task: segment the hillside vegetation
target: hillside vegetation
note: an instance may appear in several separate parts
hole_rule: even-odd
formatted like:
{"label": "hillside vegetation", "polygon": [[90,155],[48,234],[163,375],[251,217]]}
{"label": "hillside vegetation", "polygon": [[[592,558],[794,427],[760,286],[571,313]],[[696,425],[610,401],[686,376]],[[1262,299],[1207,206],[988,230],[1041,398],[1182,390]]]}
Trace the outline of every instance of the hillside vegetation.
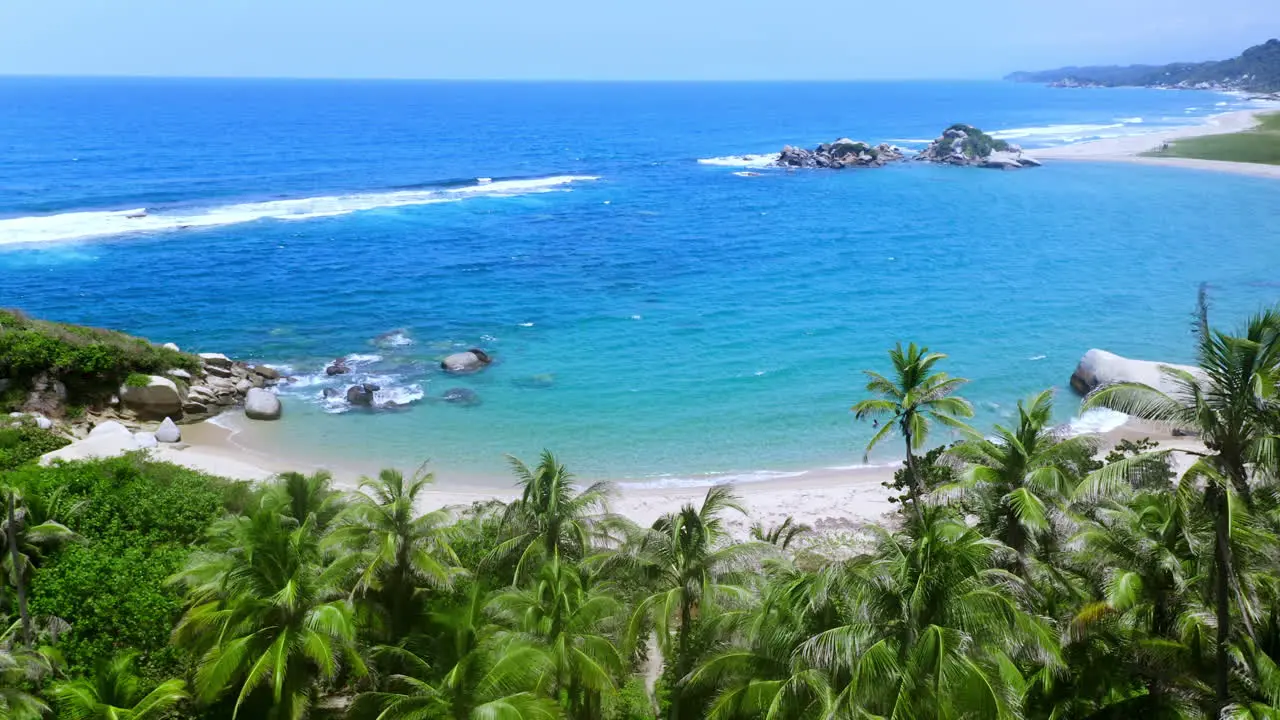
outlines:
{"label": "hillside vegetation", "polygon": [[1280,92],[1280,40],[1272,39],[1264,43],[1247,49],[1239,56],[1225,60],[1201,62],[1179,62],[1162,65],[1101,66],[1068,67],[1039,71],[1021,71],[1012,73],[1004,78],[1011,81],[1110,87],[1125,86],[1234,89],[1256,92]]}

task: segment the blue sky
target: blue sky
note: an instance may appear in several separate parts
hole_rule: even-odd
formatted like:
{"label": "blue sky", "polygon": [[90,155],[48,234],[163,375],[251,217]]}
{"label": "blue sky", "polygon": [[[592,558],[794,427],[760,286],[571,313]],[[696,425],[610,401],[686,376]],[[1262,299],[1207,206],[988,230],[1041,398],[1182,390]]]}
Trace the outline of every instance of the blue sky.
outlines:
{"label": "blue sky", "polygon": [[621,0],[193,0],[0,0],[0,74],[542,79],[822,79],[993,78],[1012,70],[1075,64],[1149,62],[1221,58],[1280,34],[1280,15],[1273,0],[925,0],[875,4],[835,0]]}

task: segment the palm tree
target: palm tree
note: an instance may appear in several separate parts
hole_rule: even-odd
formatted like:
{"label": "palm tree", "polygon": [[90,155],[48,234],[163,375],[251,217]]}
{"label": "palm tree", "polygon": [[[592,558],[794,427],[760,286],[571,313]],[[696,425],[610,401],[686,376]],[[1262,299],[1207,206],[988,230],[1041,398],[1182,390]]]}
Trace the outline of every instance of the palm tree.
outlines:
{"label": "palm tree", "polygon": [[9,585],[14,588],[22,629],[22,642],[29,646],[34,642],[31,617],[28,609],[27,589],[33,571],[45,552],[75,538],[75,534],[55,519],[51,514],[59,509],[69,510],[58,503],[34,496],[24,498],[22,490],[14,485],[0,486],[0,495],[4,501],[3,530],[0,536],[0,566]]}
{"label": "palm tree", "polygon": [[453,663],[438,682],[431,682],[431,669],[425,659],[402,647],[381,646],[375,650],[374,657],[383,665],[394,667],[396,671],[388,675],[381,689],[360,694],[352,705],[350,717],[384,720],[424,720],[428,718],[448,717],[457,720],[550,720],[561,717],[559,705],[545,693],[555,675],[554,663],[545,649],[516,634],[502,631],[486,622],[484,595],[476,585],[467,594],[465,603],[453,612],[436,617],[450,642]]}
{"label": "palm tree", "polygon": [[598,586],[588,569],[571,565],[554,556],[541,566],[532,584],[526,589],[506,591],[490,600],[489,608],[513,630],[530,634],[548,647],[554,665],[557,694],[563,693],[567,700],[569,718],[576,720],[588,720],[602,715],[602,698],[616,689],[615,679],[623,674],[625,663],[610,634],[619,628],[618,618],[623,606],[605,587]]}
{"label": "palm tree", "polygon": [[[1215,692],[1219,713],[1229,702],[1229,653],[1231,642],[1233,584],[1239,597],[1232,557],[1233,515],[1253,505],[1254,473],[1274,473],[1280,460],[1280,438],[1276,434],[1276,418],[1280,416],[1280,404],[1277,400],[1277,383],[1280,379],[1280,313],[1271,310],[1252,317],[1239,337],[1210,329],[1202,311],[1198,347],[1198,373],[1169,367],[1161,368],[1171,392],[1140,383],[1117,383],[1096,389],[1084,400],[1083,409],[1103,407],[1199,436],[1208,452],[1183,451],[1198,457],[1180,480],[1180,489],[1201,488],[1201,504],[1214,523],[1213,593],[1217,627]],[[1122,481],[1121,468],[1099,476],[1094,486],[1101,488]],[[1134,462],[1167,455],[1168,450],[1134,458]]]}
{"label": "palm tree", "polygon": [[839,681],[833,703],[837,712],[860,717],[949,717],[1020,718],[1021,694],[1026,682],[1020,668],[1062,667],[1054,635],[1046,621],[1028,612],[1026,584],[1017,576],[997,567],[996,558],[1003,547],[939,508],[923,508],[923,521],[896,535],[879,529],[880,541],[875,553],[854,559],[841,572],[839,592],[843,595],[843,625],[814,635],[800,650],[806,661]]}
{"label": "palm tree", "polygon": [[926,446],[933,421],[971,434],[972,430],[959,418],[973,417],[973,411],[970,403],[954,394],[968,381],[932,370],[936,364],[948,356],[911,343],[905,351],[899,342],[889,353],[895,377],[891,380],[876,372],[863,371],[869,379],[865,390],[874,397],[857,402],[852,408],[857,419],[885,416],[889,418],[871,438],[864,452],[864,460],[879,443],[892,432],[897,431],[902,435],[905,445],[905,462],[909,477],[908,493],[919,519],[923,516],[918,506],[925,489],[915,470],[915,452]]}
{"label": "palm tree", "polygon": [[183,680],[177,679],[165,680],[149,692],[143,693],[142,679],[136,672],[136,652],[125,652],[99,664],[92,678],[82,678],[54,683],[50,693],[58,701],[59,716],[73,720],[157,720],[188,697]]}
{"label": "palm tree", "polygon": [[234,517],[217,524],[206,550],[197,551],[175,580],[187,586],[188,609],[174,630],[174,643],[199,656],[195,687],[197,700],[208,704],[230,689],[235,693],[233,717],[248,703],[255,704],[254,716],[294,720],[305,717],[317,694],[319,682],[335,679],[345,665],[354,676],[364,673],[364,664],[355,651],[356,630],[352,609],[330,569],[325,564],[314,529],[315,513],[298,523],[265,505],[249,517]]}
{"label": "palm tree", "polygon": [[48,655],[43,651],[14,645],[14,627],[10,625],[0,637],[0,720],[39,720],[49,712],[48,706],[38,697],[27,691],[28,687],[39,682],[53,671],[53,665]]}
{"label": "palm tree", "polygon": [[1052,413],[1052,390],[1045,390],[1032,398],[1028,404],[1018,402],[1018,424],[1012,429],[997,425],[993,437],[974,439],[953,447],[951,454],[969,465],[955,489],[961,492],[965,506],[977,515],[979,530],[997,539],[1015,551],[1020,574],[1029,579],[1027,556],[1037,538],[1051,529],[1051,516],[1072,494],[1096,446],[1095,438],[1088,436],[1065,436],[1050,425]]}
{"label": "palm tree", "polygon": [[804,523],[796,523],[793,516],[787,516],[782,523],[766,529],[764,525],[758,522],[753,524],[750,530],[750,535],[753,540],[770,544],[785,550],[798,538],[811,532],[812,528]]}
{"label": "palm tree", "polygon": [[698,621],[711,616],[715,605],[746,594],[742,588],[733,584],[733,572],[750,568],[761,550],[756,544],[725,544],[724,512],[731,510],[745,513],[728,486],[715,486],[709,489],[700,508],[686,503],[680,511],[660,517],[637,544],[636,553],[644,577],[657,590],[638,604],[632,615],[628,636],[634,644],[647,620],[652,622],[657,635],[658,646],[668,665],[668,670],[675,683],[671,689],[670,718],[677,720],[682,711],[681,682],[693,669],[697,658],[692,643]]}
{"label": "palm tree", "polygon": [[521,498],[508,504],[503,515],[501,529],[506,538],[489,555],[488,562],[501,562],[517,556],[513,584],[517,583],[536,558],[546,559],[558,554],[560,558],[576,562],[587,556],[597,542],[610,540],[613,532],[623,521],[608,514],[608,500],[614,491],[611,483],[599,482],[575,493],[571,473],[548,451],[543,451],[538,466],[530,468],[515,457],[509,458],[522,490]]}
{"label": "palm tree", "polygon": [[325,546],[341,550],[334,570],[340,573],[351,572],[355,574],[353,594],[371,600],[380,611],[374,617],[386,620],[389,637],[400,638],[407,634],[414,619],[419,616],[419,588],[449,589],[461,571],[458,558],[450,546],[448,525],[452,514],[442,509],[420,515],[414,513],[422,491],[434,480],[430,474],[420,474],[407,481],[401,473],[384,469],[376,479],[365,478],[335,528],[324,541]]}
{"label": "palm tree", "polygon": [[344,507],[343,495],[332,488],[332,475],[326,471],[318,471],[310,475],[293,472],[282,473],[268,488],[263,499],[263,505],[272,508],[280,514],[302,524],[310,516],[314,516],[313,528],[317,534],[325,534]]}

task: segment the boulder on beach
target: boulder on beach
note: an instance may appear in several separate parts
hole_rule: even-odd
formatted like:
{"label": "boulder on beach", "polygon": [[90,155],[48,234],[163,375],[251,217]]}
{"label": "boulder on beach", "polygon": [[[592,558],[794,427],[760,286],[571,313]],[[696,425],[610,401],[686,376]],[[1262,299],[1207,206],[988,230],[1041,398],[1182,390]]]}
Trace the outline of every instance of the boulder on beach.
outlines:
{"label": "boulder on beach", "polygon": [[156,441],[166,443],[175,443],[181,441],[181,433],[179,428],[170,418],[166,417],[161,423],[154,433],[154,437]]}
{"label": "boulder on beach", "polygon": [[447,403],[465,406],[475,406],[481,403],[479,395],[475,392],[467,388],[452,388],[445,391],[441,397]]}
{"label": "boulder on beach", "polygon": [[224,354],[218,353],[200,353],[199,356],[204,364],[206,366],[230,369],[233,363],[231,359]]}
{"label": "boulder on beach", "polygon": [[122,434],[132,436],[132,432],[124,425],[117,421],[109,420],[97,424],[89,431],[88,436],[92,438],[99,437]]}
{"label": "boulder on beach", "polygon": [[1203,379],[1202,371],[1197,367],[1125,358],[1102,349],[1089,349],[1081,359],[1070,379],[1071,387],[1083,396],[1100,387],[1117,383],[1143,383],[1168,394],[1177,394],[1181,388],[1161,369],[1165,367],[1189,372]]}
{"label": "boulder on beach", "polygon": [[354,385],[348,388],[346,395],[347,403],[353,406],[368,407],[373,406],[374,394],[380,388],[376,385],[366,383],[361,385]]}
{"label": "boulder on beach", "polygon": [[138,432],[133,434],[134,441],[137,445],[139,449],[148,449],[157,447],[159,441],[154,433],[142,432]]}
{"label": "boulder on beach", "polygon": [[244,404],[246,418],[267,421],[280,419],[282,412],[282,406],[277,394],[261,388],[250,388],[246,394]]}
{"label": "boulder on beach", "polygon": [[123,405],[143,419],[160,419],[166,417],[182,417],[184,401],[174,381],[158,376],[147,376],[147,385],[132,385],[128,383],[120,387],[119,396]]}
{"label": "boulder on beach", "polygon": [[460,374],[475,373],[489,365],[492,361],[489,355],[480,349],[473,348],[464,352],[452,354],[444,358],[441,363],[442,369],[449,373]]}

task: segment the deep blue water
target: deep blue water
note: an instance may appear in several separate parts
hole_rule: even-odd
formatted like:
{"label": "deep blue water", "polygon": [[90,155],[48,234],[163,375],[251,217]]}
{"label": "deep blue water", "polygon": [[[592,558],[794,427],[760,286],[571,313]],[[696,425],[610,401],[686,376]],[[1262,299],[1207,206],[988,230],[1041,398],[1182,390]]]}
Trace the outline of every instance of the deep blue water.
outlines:
{"label": "deep blue water", "polygon": [[[502,467],[502,454],[554,449],[582,475],[624,477],[786,470],[857,463],[871,428],[854,424],[847,407],[861,396],[861,369],[884,369],[886,348],[913,339],[950,354],[949,370],[969,378],[980,426],[1002,420],[1018,398],[1047,386],[1062,387],[1088,347],[1172,361],[1189,359],[1189,317],[1198,284],[1210,283],[1215,317],[1228,324],[1280,296],[1279,185],[1264,179],[1136,166],[1062,162],[1019,174],[908,165],[873,171],[733,174],[741,169],[696,161],[845,137],[917,146],[952,122],[968,122],[1032,147],[1187,123],[1239,103],[1211,93],[1122,90],[1061,90],[997,83],[723,84],[560,84],[2,79],[0,91],[0,303],[53,319],[113,327],[193,348],[285,365],[302,380],[285,391],[286,417],[269,436],[313,457],[408,466],[430,456],[438,466],[484,474]],[[376,377],[388,398],[422,399],[403,411],[337,413],[320,401],[323,362],[354,353],[359,377]],[[433,369],[442,353],[475,345],[492,351],[496,364],[474,378],[446,378]],[[430,401],[452,386],[475,389],[484,403],[470,409]],[[412,343],[378,347],[372,338],[397,328]],[[1058,414],[1070,419],[1077,403],[1064,388]]]}

